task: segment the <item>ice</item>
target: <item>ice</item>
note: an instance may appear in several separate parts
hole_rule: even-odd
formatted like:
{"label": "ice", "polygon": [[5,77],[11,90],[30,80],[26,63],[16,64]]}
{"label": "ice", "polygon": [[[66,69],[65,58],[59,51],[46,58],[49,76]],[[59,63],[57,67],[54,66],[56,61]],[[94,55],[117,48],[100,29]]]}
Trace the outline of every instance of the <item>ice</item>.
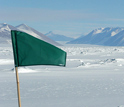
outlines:
{"label": "ice", "polygon": [[[124,70],[124,47],[110,47],[86,45],[65,45],[67,46],[59,47],[67,52],[67,67],[49,66],[34,66],[20,67],[18,68],[20,85],[20,90],[22,107],[28,107],[26,106],[33,107],[124,107]],[[15,74],[13,56],[12,47],[9,45],[1,45],[0,48],[0,107],[17,107],[18,105],[17,93],[16,78]]]}

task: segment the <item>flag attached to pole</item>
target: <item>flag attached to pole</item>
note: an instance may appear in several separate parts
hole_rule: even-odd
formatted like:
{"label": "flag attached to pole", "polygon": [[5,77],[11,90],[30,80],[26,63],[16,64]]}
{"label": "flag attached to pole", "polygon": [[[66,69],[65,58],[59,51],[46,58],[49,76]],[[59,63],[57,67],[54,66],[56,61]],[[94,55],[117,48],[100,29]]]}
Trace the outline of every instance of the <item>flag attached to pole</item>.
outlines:
{"label": "flag attached to pole", "polygon": [[65,66],[66,64],[66,52],[46,42],[42,40],[36,38],[26,33],[20,31],[12,30],[11,32],[11,36],[13,49],[15,65],[15,67],[23,66],[40,65],[48,65]]}

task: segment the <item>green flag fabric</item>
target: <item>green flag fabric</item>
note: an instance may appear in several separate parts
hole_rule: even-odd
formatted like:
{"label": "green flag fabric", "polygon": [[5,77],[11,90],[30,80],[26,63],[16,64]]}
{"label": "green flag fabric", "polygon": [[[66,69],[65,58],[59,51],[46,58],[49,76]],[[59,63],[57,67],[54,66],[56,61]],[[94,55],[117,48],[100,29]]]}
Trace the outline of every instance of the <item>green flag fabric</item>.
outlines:
{"label": "green flag fabric", "polygon": [[12,30],[11,33],[11,37],[12,41],[13,51],[14,57],[15,67],[23,66],[40,65],[48,65],[65,66],[66,64],[66,52],[46,42],[42,40],[36,38],[26,33],[20,31]]}

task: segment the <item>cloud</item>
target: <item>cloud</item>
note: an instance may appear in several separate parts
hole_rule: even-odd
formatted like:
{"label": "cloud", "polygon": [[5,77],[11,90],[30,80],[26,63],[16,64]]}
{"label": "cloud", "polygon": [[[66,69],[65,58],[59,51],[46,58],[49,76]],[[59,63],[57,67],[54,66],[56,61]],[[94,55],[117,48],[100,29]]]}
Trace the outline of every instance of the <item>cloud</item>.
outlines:
{"label": "cloud", "polygon": [[1,20],[2,22],[3,20],[10,21],[65,21],[80,20],[95,19],[99,18],[98,17],[98,15],[97,14],[89,13],[85,12],[81,10],[50,10],[46,9],[30,8],[8,8],[4,9],[4,8],[0,10]]}

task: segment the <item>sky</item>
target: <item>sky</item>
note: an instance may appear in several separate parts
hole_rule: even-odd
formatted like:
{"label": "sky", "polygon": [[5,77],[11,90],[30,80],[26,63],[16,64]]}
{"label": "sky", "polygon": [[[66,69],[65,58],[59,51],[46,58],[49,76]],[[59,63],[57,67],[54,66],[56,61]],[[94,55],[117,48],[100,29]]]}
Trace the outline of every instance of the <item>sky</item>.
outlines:
{"label": "sky", "polygon": [[92,31],[92,30],[103,27],[124,27],[124,0],[0,0],[0,23],[6,23],[15,26],[22,24],[25,24],[35,29],[44,34],[50,32],[48,31],[52,31],[57,34],[60,34],[71,37],[75,37],[75,38],[81,35],[85,35]]}

